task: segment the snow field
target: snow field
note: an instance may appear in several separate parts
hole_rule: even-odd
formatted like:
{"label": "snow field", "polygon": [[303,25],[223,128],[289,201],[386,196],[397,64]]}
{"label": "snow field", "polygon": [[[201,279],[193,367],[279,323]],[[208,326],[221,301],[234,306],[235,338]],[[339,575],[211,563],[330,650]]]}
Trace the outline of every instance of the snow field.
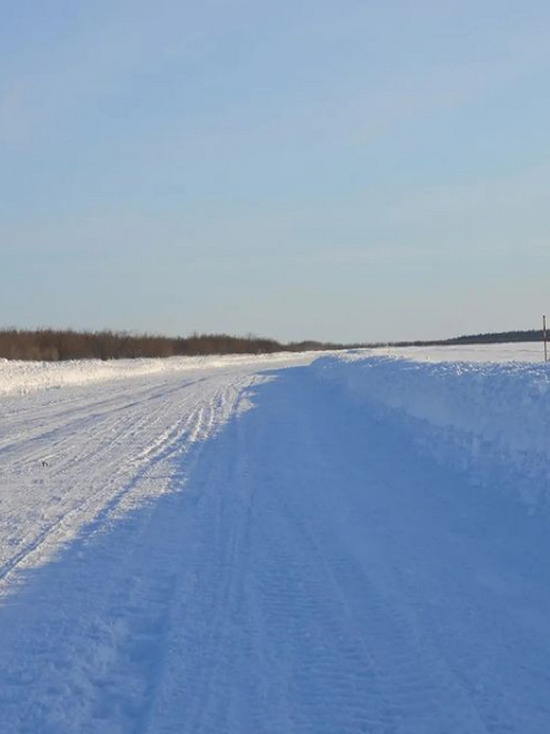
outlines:
{"label": "snow field", "polygon": [[516,362],[539,363],[543,362],[544,356],[543,344],[539,342],[514,342],[512,343],[503,343],[468,345],[454,345],[421,347],[381,347],[373,350],[374,355],[400,357],[417,361],[438,362],[490,362],[495,363]]}

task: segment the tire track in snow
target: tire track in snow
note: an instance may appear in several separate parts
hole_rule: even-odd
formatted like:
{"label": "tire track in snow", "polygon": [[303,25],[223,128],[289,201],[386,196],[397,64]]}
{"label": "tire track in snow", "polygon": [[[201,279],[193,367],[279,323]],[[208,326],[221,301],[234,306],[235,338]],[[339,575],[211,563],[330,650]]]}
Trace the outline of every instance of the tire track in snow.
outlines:
{"label": "tire track in snow", "polygon": [[[20,520],[24,528],[29,525],[28,516],[36,517],[35,503],[37,498],[43,508],[39,522],[35,520],[14,543],[14,531],[7,527],[7,542],[3,544],[4,557],[0,566],[0,595],[5,585],[3,581],[17,568],[39,560],[43,548],[70,541],[83,523],[96,528],[132,491],[151,464],[170,455],[172,449],[188,431],[191,442],[199,437],[201,422],[199,412],[204,411],[204,396],[193,392],[193,382],[161,389],[144,390],[145,404],[135,399],[127,402],[124,398],[117,411],[113,406],[115,398],[110,399],[108,411],[97,411],[92,404],[92,414],[51,428],[48,433],[59,437],[49,452],[58,458],[39,478],[37,489],[31,498],[33,509]],[[25,473],[33,475],[35,467],[43,453],[28,451],[26,442],[22,441],[17,447],[16,455],[3,468],[3,476],[28,479]],[[69,495],[64,502],[64,486],[83,475],[88,477],[85,492],[77,497]],[[178,395],[175,413],[183,413],[157,436],[157,426],[165,424],[167,403]],[[3,501],[4,516],[16,532],[18,526]],[[40,496],[45,485],[53,486],[60,484],[53,496]],[[134,453],[141,436],[148,442],[139,452]],[[53,513],[54,519],[48,520],[48,513]],[[20,505],[20,497],[13,498]]]}
{"label": "tire track in snow", "polygon": [[[153,692],[146,724],[136,727],[139,734],[239,732],[375,732],[379,734],[475,734],[490,732],[468,690],[451,669],[416,614],[415,602],[400,587],[375,538],[364,540],[354,495],[342,489],[347,481],[355,483],[354,468],[341,465],[339,441],[346,440],[345,426],[335,427],[342,435],[334,448],[334,426],[323,421],[306,381],[288,379],[284,390],[273,390],[273,398],[226,430],[218,444],[205,447],[195,473],[193,492],[197,495],[188,568],[193,569],[190,586],[172,602],[171,647]],[[373,520],[368,521],[365,532],[373,531]],[[385,476],[371,477],[376,486]]]}
{"label": "tire track in snow", "polygon": [[[153,414],[150,405],[124,412],[122,420],[96,419],[96,430],[105,440],[79,454],[88,456],[98,494],[86,507],[80,502],[47,528],[20,554],[12,557],[2,584],[25,603],[25,579],[30,568],[58,551],[61,562],[50,567],[53,580],[40,588],[40,612],[31,605],[14,618],[9,607],[0,608],[0,643],[4,652],[0,664],[0,707],[3,717],[3,732],[49,732],[133,731],[135,718],[147,707],[156,667],[161,666],[163,645],[169,642],[171,599],[184,581],[174,569],[174,556],[182,546],[181,526],[178,516],[188,475],[207,440],[233,412],[241,386],[251,380],[246,370],[244,375],[222,375],[187,392],[182,386],[161,396]],[[69,462],[55,474],[67,484],[75,479]],[[30,683],[37,706],[22,706],[22,696]],[[50,619],[52,629],[45,638],[41,630],[44,619]],[[127,461],[120,462],[121,447],[133,448]],[[70,533],[71,554],[64,560],[63,546]],[[68,711],[61,712],[58,701],[72,701]],[[89,441],[84,430],[80,441],[74,440],[76,448]],[[33,659],[32,681],[26,672],[29,659]],[[107,438],[113,428],[119,432],[114,443]],[[173,463],[176,456],[179,473],[174,478]],[[9,626],[18,633],[5,634]],[[147,651],[147,663],[140,660]]]}

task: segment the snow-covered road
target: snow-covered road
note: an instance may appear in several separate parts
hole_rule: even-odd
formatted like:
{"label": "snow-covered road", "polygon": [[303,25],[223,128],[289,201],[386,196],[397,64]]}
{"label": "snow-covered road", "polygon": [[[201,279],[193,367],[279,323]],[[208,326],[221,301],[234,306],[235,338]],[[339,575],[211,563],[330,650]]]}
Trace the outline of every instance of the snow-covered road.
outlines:
{"label": "snow-covered road", "polygon": [[550,727],[550,541],[548,514],[529,510],[518,495],[487,485],[475,486],[469,475],[419,450],[401,416],[371,411],[337,380],[324,378],[309,356],[277,364],[255,360],[221,367],[159,373],[2,398],[0,405],[0,731],[4,734],[278,734],[371,732],[379,734],[547,734]]}

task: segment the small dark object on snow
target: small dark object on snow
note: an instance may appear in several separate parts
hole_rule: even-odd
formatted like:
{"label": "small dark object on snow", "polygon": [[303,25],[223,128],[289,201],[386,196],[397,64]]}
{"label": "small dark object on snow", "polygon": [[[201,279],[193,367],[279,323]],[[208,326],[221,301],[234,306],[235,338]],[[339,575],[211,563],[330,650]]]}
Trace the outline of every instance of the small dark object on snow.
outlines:
{"label": "small dark object on snow", "polygon": [[49,466],[49,463],[45,460],[43,460],[41,461],[42,467],[45,467]]}

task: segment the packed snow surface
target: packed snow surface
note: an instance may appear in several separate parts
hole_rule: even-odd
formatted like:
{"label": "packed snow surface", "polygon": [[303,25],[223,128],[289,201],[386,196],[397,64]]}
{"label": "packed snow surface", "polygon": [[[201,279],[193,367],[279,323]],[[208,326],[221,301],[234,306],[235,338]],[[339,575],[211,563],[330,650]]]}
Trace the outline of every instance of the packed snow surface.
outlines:
{"label": "packed snow surface", "polygon": [[547,495],[549,371],[546,365],[417,361],[361,351],[344,354],[219,359],[185,364],[176,360],[59,366],[0,365],[0,731],[4,734],[258,734],[374,732],[378,734],[548,734],[550,728],[550,518]]}

